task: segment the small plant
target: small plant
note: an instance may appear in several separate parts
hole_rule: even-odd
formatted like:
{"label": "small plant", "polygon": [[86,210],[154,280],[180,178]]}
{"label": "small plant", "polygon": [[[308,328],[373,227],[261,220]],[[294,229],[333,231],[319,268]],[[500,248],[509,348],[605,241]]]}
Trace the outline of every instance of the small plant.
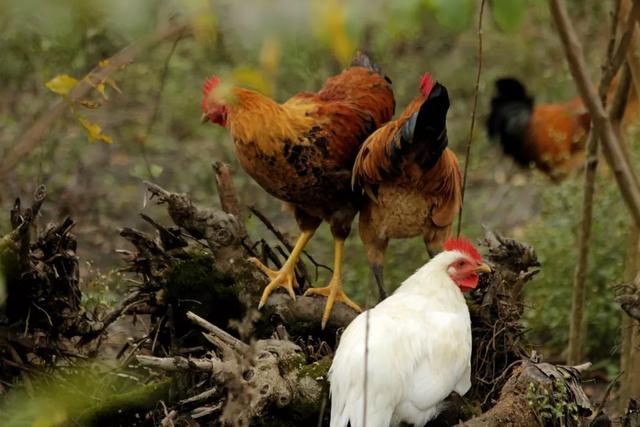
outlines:
{"label": "small plant", "polygon": [[527,394],[527,400],[529,405],[534,411],[541,425],[546,426],[556,426],[561,427],[578,425],[578,408],[575,402],[569,395],[566,385],[562,379],[557,378],[550,389],[540,387],[536,387],[533,383],[529,383]]}

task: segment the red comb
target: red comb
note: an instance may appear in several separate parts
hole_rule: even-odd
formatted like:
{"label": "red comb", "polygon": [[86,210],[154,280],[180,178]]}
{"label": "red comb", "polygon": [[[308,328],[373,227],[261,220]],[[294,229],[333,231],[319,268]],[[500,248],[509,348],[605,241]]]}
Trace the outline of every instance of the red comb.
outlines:
{"label": "red comb", "polygon": [[428,96],[432,89],[434,85],[432,78],[430,73],[426,72],[422,77],[420,81],[420,89],[422,94],[426,97]]}
{"label": "red comb", "polygon": [[211,90],[218,86],[220,82],[220,78],[217,76],[212,76],[212,77],[206,80],[203,86],[203,94],[202,107],[205,112],[207,108],[207,97]]}
{"label": "red comb", "polygon": [[447,251],[459,251],[466,254],[472,258],[477,261],[481,261],[482,257],[478,251],[469,240],[461,238],[456,239],[452,237],[447,241],[445,243],[443,248]]}

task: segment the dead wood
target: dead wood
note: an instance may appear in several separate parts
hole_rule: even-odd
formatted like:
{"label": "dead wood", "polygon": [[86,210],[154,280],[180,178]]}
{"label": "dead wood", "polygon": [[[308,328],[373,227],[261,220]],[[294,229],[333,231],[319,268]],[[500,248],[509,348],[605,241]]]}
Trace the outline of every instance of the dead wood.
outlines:
{"label": "dead wood", "polygon": [[616,289],[616,301],[627,314],[635,320],[640,321],[640,274],[638,274],[633,281],[634,282],[619,285]]}
{"label": "dead wood", "polygon": [[[192,371],[205,372],[213,378],[218,386],[198,392],[196,396],[181,401],[182,411],[188,411],[191,418],[198,418],[218,412],[220,422],[226,425],[246,426],[251,425],[258,416],[264,424],[270,416],[268,412],[272,407],[276,412],[281,411],[279,416],[293,425],[308,422],[314,419],[318,410],[324,388],[324,377],[329,366],[328,360],[307,364],[302,349],[294,343],[282,337],[255,341],[250,344],[243,343],[193,313],[187,313],[188,317],[196,324],[204,328],[213,339],[208,340],[215,347],[200,358],[189,358],[178,356],[162,358],[138,355],[137,359],[140,364],[149,368],[173,372],[188,372]],[[225,404],[218,405],[214,410],[206,411],[202,407],[193,409],[193,403],[199,405],[217,395]],[[306,410],[300,412],[300,406]]]}
{"label": "dead wood", "polygon": [[[0,359],[2,372],[36,372],[28,361],[31,354],[50,347],[65,357],[81,357],[99,345],[108,325],[125,314],[145,312],[151,320],[147,334],[126,346],[125,367],[132,359],[149,371],[149,382],[172,380],[173,392],[164,399],[161,409],[148,411],[147,418],[161,425],[318,425],[326,425],[327,384],[326,379],[337,334],[356,317],[354,312],[338,304],[324,332],[319,323],[325,300],[299,296],[294,300],[284,293],[274,293],[260,313],[254,308],[268,279],[245,259],[254,253],[254,247],[235,215],[215,208],[200,208],[186,195],[173,193],[147,182],[153,200],[166,207],[174,224],[164,225],[147,215],[143,216],[151,231],[123,228],[119,232],[134,248],[121,251],[127,261],[124,270],[137,275],[129,294],[106,313],[87,313],[81,305],[74,241],[70,232],[74,222],[67,220],[36,233],[32,224],[42,203],[39,195],[29,209],[16,202],[12,214],[13,230],[0,240],[0,252],[13,256],[20,272],[28,271],[44,284],[56,281],[56,288],[65,295],[67,315],[60,327],[59,310],[48,320],[44,314],[37,318],[33,310],[15,314],[16,327],[0,336]],[[470,399],[488,413],[468,422],[495,422],[481,425],[526,425],[529,420],[545,418],[545,405],[533,406],[528,402],[543,394],[566,409],[562,416],[582,415],[583,401],[576,374],[572,369],[522,360],[530,349],[523,338],[521,293],[539,265],[532,247],[488,231],[482,244],[488,248],[486,258],[495,271],[485,277],[468,299],[473,326],[473,389],[463,398],[450,398],[447,412],[439,421],[451,425],[470,416],[462,410]],[[65,333],[52,345],[49,322]],[[279,253],[264,242],[262,249],[270,251],[279,262]],[[46,303],[56,303],[57,293],[52,295]],[[227,209],[234,209],[227,193]],[[17,276],[23,286],[25,275]],[[53,274],[53,270],[72,274]],[[26,337],[21,328],[31,331]],[[67,334],[77,337],[72,343]]]}
{"label": "dead wood", "polygon": [[[237,197],[229,165],[222,162],[213,162],[212,167],[216,176],[216,185],[220,202],[221,208],[224,212],[235,216],[241,223],[243,226],[247,216],[245,209],[243,209]],[[244,235],[246,238],[246,230],[244,230]]]}
{"label": "dead wood", "polygon": [[24,207],[20,199],[16,200],[10,214],[11,231],[0,239],[0,269],[4,275],[7,291],[6,302],[0,306],[0,380],[11,381],[13,377],[23,372],[31,372],[34,367],[51,366],[58,357],[84,358],[97,343],[87,346],[79,344],[79,340],[85,344],[97,337],[105,324],[96,320],[100,313],[87,311],[81,304],[81,293],[79,285],[79,263],[76,253],[76,237],[71,233],[75,223],[69,218],[37,228],[40,210],[46,197],[45,186],[38,186],[30,207]]}
{"label": "dead wood", "polygon": [[472,293],[468,302],[471,316],[473,343],[472,370],[475,379],[467,396],[479,401],[482,408],[486,409],[490,407],[508,378],[511,370],[519,361],[529,353],[528,344],[523,336],[524,328],[521,323],[523,308],[521,298],[522,288],[538,271],[539,264],[534,249],[527,245],[486,230],[484,241],[480,243],[488,248],[488,252],[485,256],[492,266],[492,273],[483,275],[476,291]]}
{"label": "dead wood", "polygon": [[591,407],[588,399],[581,387],[580,370],[575,367],[561,366],[544,363],[539,363],[529,360],[523,360],[502,388],[498,402],[489,410],[483,414],[461,424],[468,427],[533,426],[537,425],[552,426],[579,426],[580,418],[591,415]]}

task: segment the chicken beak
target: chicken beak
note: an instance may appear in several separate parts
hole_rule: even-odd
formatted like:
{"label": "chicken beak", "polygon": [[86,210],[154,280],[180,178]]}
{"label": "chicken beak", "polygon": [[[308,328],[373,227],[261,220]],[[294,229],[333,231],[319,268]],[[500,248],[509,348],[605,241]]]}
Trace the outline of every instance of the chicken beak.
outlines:
{"label": "chicken beak", "polygon": [[481,272],[488,273],[492,272],[492,270],[490,266],[485,263],[482,263],[478,265],[476,269],[476,272],[480,273]]}
{"label": "chicken beak", "polygon": [[207,113],[203,113],[201,118],[201,122],[202,124],[206,123],[209,119]]}

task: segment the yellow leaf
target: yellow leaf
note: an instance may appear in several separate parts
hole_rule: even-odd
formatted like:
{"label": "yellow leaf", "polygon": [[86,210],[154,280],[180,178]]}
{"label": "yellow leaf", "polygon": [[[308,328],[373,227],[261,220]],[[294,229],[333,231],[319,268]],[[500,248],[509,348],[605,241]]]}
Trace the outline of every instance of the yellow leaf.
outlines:
{"label": "yellow leaf", "polygon": [[46,83],[46,87],[55,93],[63,96],[67,96],[72,89],[77,85],[78,81],[74,78],[68,75],[64,74],[60,74],[50,80]]}
{"label": "yellow leaf", "polygon": [[216,42],[217,36],[217,18],[209,0],[182,0],[182,4],[186,10],[186,14],[191,20],[194,36],[197,41],[202,44],[212,44]]}
{"label": "yellow leaf", "polygon": [[279,43],[277,39],[273,38],[267,38],[263,44],[261,49],[260,56],[260,61],[261,67],[266,74],[270,76],[274,75],[279,63],[281,52]]}
{"label": "yellow leaf", "polygon": [[94,88],[101,94],[105,100],[108,100],[108,96],[106,94],[105,89],[105,85],[104,83],[100,83]]}
{"label": "yellow leaf", "polygon": [[100,141],[110,144],[113,142],[112,138],[102,133],[101,127],[97,124],[91,122],[82,116],[77,116],[80,123],[86,130],[91,142]]}
{"label": "yellow leaf", "polygon": [[110,62],[109,59],[105,59],[98,62],[100,63],[98,64],[100,68],[104,68],[108,66]]}
{"label": "yellow leaf", "polygon": [[91,100],[82,100],[78,102],[83,106],[90,109],[95,109],[99,108],[102,104],[99,102]]}
{"label": "yellow leaf", "polygon": [[315,7],[311,9],[315,19],[312,21],[316,23],[315,32],[317,37],[331,48],[336,58],[344,65],[348,64],[352,56],[355,49],[355,43],[350,37],[347,30],[347,16],[346,5],[339,0],[316,0]]}

